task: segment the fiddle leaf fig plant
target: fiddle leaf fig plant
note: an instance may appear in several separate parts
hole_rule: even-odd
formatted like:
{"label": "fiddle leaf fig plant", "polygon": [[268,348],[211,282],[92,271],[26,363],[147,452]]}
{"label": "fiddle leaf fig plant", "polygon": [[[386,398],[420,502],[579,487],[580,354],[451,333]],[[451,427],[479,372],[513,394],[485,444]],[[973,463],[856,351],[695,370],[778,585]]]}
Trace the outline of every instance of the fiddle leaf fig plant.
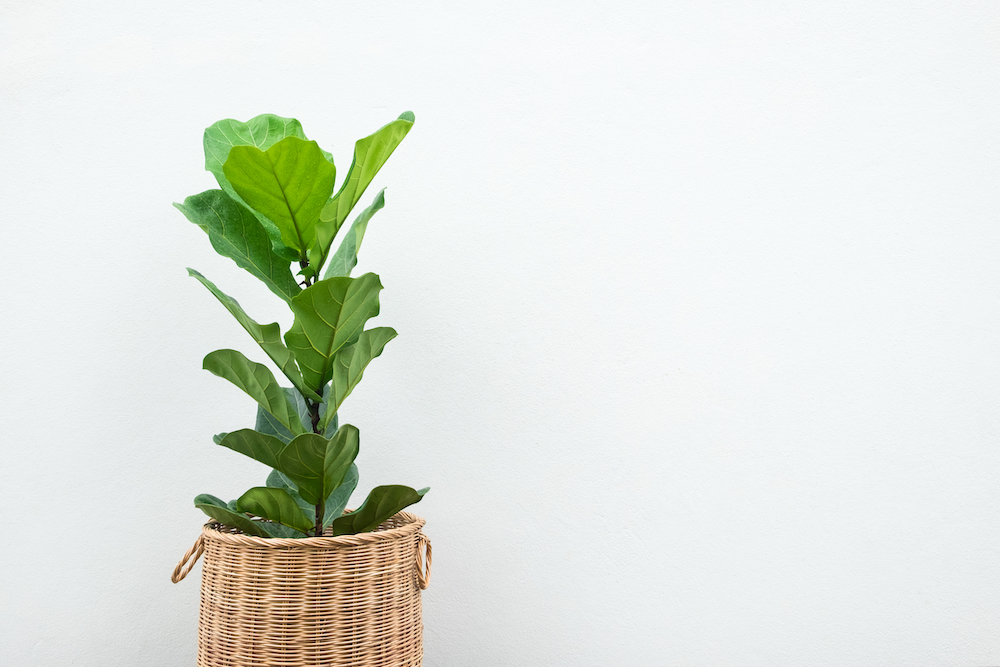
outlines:
{"label": "fiddle leaf fig plant", "polygon": [[371,181],[414,124],[414,114],[406,112],[380,130],[356,142],[353,161],[338,190],[333,156],[307,138],[297,120],[264,113],[244,123],[229,119],[217,122],[204,132],[205,169],[215,175],[220,188],[193,195],[175,207],[208,234],[212,247],[262,282],[288,305],[293,320],[283,335],[279,323],[259,324],[238,303],[197,270],[187,270],[216,298],[256,342],[290,386],[284,386],[269,367],[228,348],[207,354],[202,367],[241,389],[258,404],[254,427],[217,434],[212,441],[271,467],[264,486],[254,487],[229,503],[207,493],[197,496],[193,504],[219,523],[259,537],[301,538],[329,534],[336,536],[372,531],[401,509],[420,501],[426,491],[398,485],[376,486],[355,512],[344,512],[360,477],[355,461],[360,449],[360,429],[338,421],[338,410],[362,378],[366,367],[397,334],[391,327],[365,328],[368,320],[379,314],[380,277],[372,273],[351,277],[359,249],[372,216],[385,205],[382,190],[348,228],[336,250],[332,244]]}

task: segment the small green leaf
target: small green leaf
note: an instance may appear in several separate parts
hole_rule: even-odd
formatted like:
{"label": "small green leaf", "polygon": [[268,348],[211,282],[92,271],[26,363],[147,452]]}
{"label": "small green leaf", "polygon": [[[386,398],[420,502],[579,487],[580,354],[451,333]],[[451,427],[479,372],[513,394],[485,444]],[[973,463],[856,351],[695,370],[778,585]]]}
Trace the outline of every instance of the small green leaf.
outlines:
{"label": "small green leaf", "polygon": [[231,511],[225,502],[220,499],[209,494],[201,494],[195,498],[194,505],[213,519],[225,525],[237,528],[247,534],[262,537],[269,537],[268,533],[260,527],[259,523],[251,520],[244,515]]}
{"label": "small green leaf", "polygon": [[261,325],[249,317],[237,301],[220,290],[215,285],[196,270],[188,268],[189,274],[200,282],[218,299],[274,362],[282,373],[304,394],[317,401],[322,400],[319,395],[305,387],[302,377],[295,363],[293,354],[282,342],[279,325],[275,323]]}
{"label": "small green leaf", "polygon": [[291,307],[295,315],[294,323],[284,337],[286,344],[292,351],[301,371],[306,386],[319,393],[332,376],[333,357],[340,349],[357,341],[368,319],[377,315],[379,311],[378,293],[383,288],[377,275],[368,273],[357,278],[337,277],[320,281],[305,289],[291,301]]}
{"label": "small green leaf", "polygon": [[384,188],[378,194],[372,204],[357,217],[344,237],[338,249],[330,258],[324,273],[324,278],[348,276],[357,264],[357,254],[365,234],[368,222],[374,214],[384,206]]}
{"label": "small green leaf", "polygon": [[[331,389],[326,400],[326,415],[336,414],[343,402],[361,380],[366,366],[382,353],[384,346],[398,334],[391,327],[378,327],[362,332],[357,342],[338,351],[333,359]],[[318,427],[325,429],[326,425],[322,417]]]}
{"label": "small green leaf", "polygon": [[380,524],[394,515],[401,510],[421,500],[423,494],[409,487],[399,485],[378,486],[371,491],[363,504],[356,511],[338,518],[332,522],[333,536],[370,532],[376,529]]}
{"label": "small green leaf", "polygon": [[221,190],[211,190],[186,198],[183,204],[174,204],[186,217],[207,232],[213,247],[219,254],[234,260],[236,264],[258,278],[275,294],[288,301],[301,290],[289,267],[289,260],[281,258],[272,251],[272,244],[260,223],[251,211],[235,201]]}
{"label": "small green leaf", "polygon": [[278,461],[279,455],[286,445],[279,439],[270,435],[249,429],[242,429],[228,434],[217,444],[231,449],[273,468],[278,467]]}
{"label": "small green leaf", "polygon": [[221,433],[213,436],[213,440],[214,444],[221,444],[222,440],[229,434],[227,433]]}
{"label": "small green leaf", "polygon": [[306,532],[313,527],[307,516],[303,512],[288,493],[282,489],[263,487],[253,487],[240,497],[237,502],[238,511],[255,515],[293,528],[302,532]]}
{"label": "small green leaf", "polygon": [[251,146],[236,146],[232,148],[223,167],[224,175],[248,207],[265,217],[261,221],[271,240],[298,251],[300,261],[307,259],[307,250],[314,245],[319,214],[333,189],[336,169],[324,156],[316,143],[293,137],[287,137],[264,151]]}
{"label": "small green leaf", "polygon": [[316,230],[317,246],[321,251],[320,266],[326,257],[338,231],[374,177],[412,127],[414,120],[413,112],[405,112],[398,119],[381,128],[371,135],[357,141],[353,161],[346,177],[339,191],[323,209]]}
{"label": "small green leaf", "polygon": [[315,505],[324,502],[342,482],[359,451],[359,430],[351,425],[344,425],[337,432],[332,439],[328,440],[316,434],[306,434],[295,437],[279,454],[277,468],[295,484],[301,497],[308,503]]}
{"label": "small green leaf", "polygon": [[304,433],[305,429],[285,394],[267,367],[249,360],[241,353],[236,350],[216,350],[205,357],[203,367],[214,374],[230,381],[253,398],[283,425],[294,433]]}

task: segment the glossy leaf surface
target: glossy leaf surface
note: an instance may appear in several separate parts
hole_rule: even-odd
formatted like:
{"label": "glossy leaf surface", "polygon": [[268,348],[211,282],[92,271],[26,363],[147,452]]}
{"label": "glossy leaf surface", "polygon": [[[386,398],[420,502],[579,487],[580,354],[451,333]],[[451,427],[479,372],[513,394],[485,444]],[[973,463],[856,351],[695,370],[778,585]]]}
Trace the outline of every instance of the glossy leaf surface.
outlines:
{"label": "glossy leaf surface", "polygon": [[383,522],[402,509],[420,501],[427,489],[418,491],[406,486],[396,485],[378,486],[372,490],[363,504],[356,511],[338,518],[332,522],[333,536],[344,535],[373,531]]}
{"label": "glossy leaf surface", "polygon": [[292,350],[307,387],[318,392],[330,380],[333,370],[333,357],[340,349],[357,341],[367,320],[379,313],[378,293],[383,288],[377,275],[369,273],[357,278],[336,277],[320,281],[303,291],[292,300],[291,307],[295,315],[295,321],[284,337],[288,348]]}
{"label": "glossy leaf surface", "polygon": [[357,428],[346,424],[337,431],[334,437],[328,440],[316,434],[306,434],[295,437],[279,454],[277,468],[295,484],[300,495],[305,501],[313,505],[324,503],[343,481],[359,451],[359,432]]}
{"label": "glossy leaf surface", "polygon": [[194,505],[213,519],[225,525],[237,528],[247,534],[262,537],[269,537],[268,533],[260,527],[259,523],[251,520],[244,515],[231,511],[225,502],[220,499],[209,494],[201,494],[195,498]]}
{"label": "glossy leaf surface", "polygon": [[[280,243],[297,251],[301,260],[307,259],[307,249],[315,244],[316,226],[321,210],[332,192],[335,179],[335,168],[323,155],[316,142],[302,140],[296,137],[287,137],[264,151],[251,146],[237,146],[232,148],[222,170],[231,186],[248,206],[271,222],[280,235]],[[275,240],[273,230],[263,223],[271,238]]]}
{"label": "glossy leaf surface", "polygon": [[319,395],[306,388],[291,351],[283,344],[279,325],[275,323],[262,325],[249,317],[237,301],[220,290],[210,281],[197,271],[189,268],[188,272],[206,287],[226,308],[251,336],[272,360],[283,374],[304,394],[317,401],[322,400]]}
{"label": "glossy leaf surface", "polygon": [[384,206],[384,189],[378,193],[372,204],[363,211],[354,221],[342,240],[338,250],[327,260],[323,278],[338,277],[345,277],[349,275],[357,263],[357,255],[369,221],[374,214]]}
{"label": "glossy leaf surface", "polygon": [[[327,414],[335,414],[347,397],[361,380],[366,366],[375,358],[381,354],[385,345],[398,334],[391,327],[379,327],[363,331],[355,343],[341,349],[334,357],[332,368],[332,379],[326,405]],[[319,424],[321,429],[327,427],[322,418]]]}
{"label": "glossy leaf surface", "polygon": [[302,433],[306,431],[287,397],[270,372],[265,366],[249,360],[240,352],[233,350],[216,350],[205,357],[203,367],[216,375],[228,380],[248,394],[283,425],[294,433]]}
{"label": "glossy leaf surface", "polygon": [[255,515],[296,529],[305,532],[313,527],[307,516],[300,508],[289,494],[283,489],[264,487],[253,487],[240,497],[237,502],[238,511]]}
{"label": "glossy leaf surface", "polygon": [[212,246],[219,254],[234,260],[236,264],[258,278],[274,293],[287,301],[302,290],[289,268],[289,260],[281,258],[272,251],[272,243],[255,215],[221,190],[211,190],[186,198],[183,204],[174,204],[187,218],[208,233]]}

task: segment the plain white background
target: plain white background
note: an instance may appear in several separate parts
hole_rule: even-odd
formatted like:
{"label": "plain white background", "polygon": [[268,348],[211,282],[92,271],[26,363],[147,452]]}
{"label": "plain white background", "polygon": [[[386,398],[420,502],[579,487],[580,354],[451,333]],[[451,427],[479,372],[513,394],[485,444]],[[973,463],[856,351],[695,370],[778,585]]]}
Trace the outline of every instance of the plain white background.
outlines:
{"label": "plain white background", "polygon": [[232,346],[263,360],[253,342],[184,268],[197,267],[262,321],[289,322],[283,304],[211,246],[170,204],[216,185],[203,167],[201,132],[215,120],[273,113],[296,117],[347,173],[354,141],[411,109],[417,123],[364,198],[387,186],[386,206],[370,224],[358,270],[379,272],[385,287],[378,323],[400,331],[340,413],[362,430],[361,494],[383,482],[433,487],[419,507],[435,547],[434,583],[424,596],[427,666],[980,666],[1000,663],[1000,247],[997,120],[1000,10],[991,2],[403,2],[36,2],[0,6],[0,190],[2,194],[2,548],[0,552],[0,663],[13,667],[191,665],[196,652],[198,576],[172,586],[168,575],[205,520],[190,502],[200,492],[231,498],[264,479],[262,466],[211,444],[211,434],[251,425],[253,401],[199,367],[206,352]]}

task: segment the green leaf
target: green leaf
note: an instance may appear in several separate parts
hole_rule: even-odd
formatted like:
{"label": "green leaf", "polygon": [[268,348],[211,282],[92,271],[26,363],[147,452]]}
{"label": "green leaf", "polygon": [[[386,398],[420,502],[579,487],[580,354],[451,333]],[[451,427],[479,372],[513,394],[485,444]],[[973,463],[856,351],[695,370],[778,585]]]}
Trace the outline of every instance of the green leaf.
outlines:
{"label": "green leaf", "polygon": [[[326,401],[326,415],[336,414],[343,402],[362,378],[365,368],[373,359],[381,354],[385,345],[398,334],[391,327],[378,327],[362,332],[357,342],[341,349],[334,357],[331,388]],[[325,429],[326,425],[322,417],[318,427]]]}
{"label": "green leaf", "polygon": [[[356,464],[352,464],[340,486],[325,501],[323,528],[329,527],[335,519],[342,515],[359,481],[359,472]],[[278,470],[272,470],[266,481],[267,487],[284,489],[308,517],[311,525],[315,525],[315,507],[302,499],[298,492],[296,485],[286,476]]]}
{"label": "green leaf", "polygon": [[[205,130],[203,140],[206,170],[212,172],[224,192],[240,204],[247,205],[233,188],[224,174],[224,165],[232,149],[236,146],[252,146],[264,151],[289,136],[307,140],[298,120],[269,114],[262,114],[246,122],[227,119],[217,122]],[[280,243],[276,229],[271,229],[275,233],[271,240],[274,253],[287,260],[297,260],[300,254]],[[273,225],[266,217],[253,212],[263,226]],[[332,164],[332,157],[328,153],[323,153]]]}
{"label": "green leaf", "polygon": [[355,426],[344,425],[337,432],[332,439],[328,440],[316,434],[306,434],[298,436],[289,443],[279,454],[277,468],[295,484],[301,497],[307,502],[314,505],[322,503],[341,485],[359,451],[359,431]]}
{"label": "green leaf", "polygon": [[285,118],[271,114],[262,114],[244,123],[233,119],[221,120],[205,130],[203,140],[206,163],[206,169],[219,177],[223,172],[223,167],[233,146],[253,146],[264,151],[288,136],[294,136],[306,141],[307,139],[298,120],[291,118]]}
{"label": "green leaf", "polygon": [[260,527],[259,523],[251,520],[244,515],[231,511],[225,502],[220,499],[209,494],[201,494],[194,499],[195,506],[213,519],[225,525],[237,528],[247,534],[262,537],[269,537],[268,533]]}
{"label": "green leaf", "polygon": [[174,204],[187,218],[207,232],[213,247],[219,254],[234,260],[236,264],[262,281],[275,294],[288,301],[301,290],[289,267],[289,260],[281,258],[272,251],[271,242],[260,223],[251,211],[235,201],[221,190],[211,190],[186,198],[183,204]]}
{"label": "green leaf", "polygon": [[330,526],[336,519],[341,517],[359,481],[359,472],[356,464],[352,464],[342,483],[328,498],[325,505],[323,525],[324,529]]}
{"label": "green leaf", "polygon": [[261,325],[248,316],[237,301],[220,290],[210,281],[197,271],[189,268],[188,273],[198,280],[218,299],[259,345],[278,367],[281,372],[304,394],[317,401],[321,400],[320,396],[306,387],[295,361],[292,353],[282,342],[279,325],[275,323]]}
{"label": "green leaf", "polygon": [[234,189],[249,207],[264,217],[261,221],[271,240],[298,251],[300,261],[307,259],[307,251],[314,244],[320,212],[332,192],[335,179],[335,167],[323,155],[316,142],[303,140],[296,137],[287,137],[264,151],[251,146],[237,146],[232,148],[223,167],[224,174]]}
{"label": "green leaf", "polygon": [[369,221],[376,211],[380,210],[384,205],[384,188],[378,194],[372,204],[361,213],[352,224],[337,250],[330,258],[324,273],[324,278],[348,276],[357,264],[357,254],[363,239]]}
{"label": "green leaf", "polygon": [[418,491],[406,486],[394,485],[376,487],[371,491],[363,504],[356,511],[338,518],[332,522],[333,536],[362,533],[374,530],[383,522],[404,508],[420,501],[427,489]]}
{"label": "green leaf", "polygon": [[304,433],[305,429],[295,412],[287,397],[270,372],[265,366],[249,360],[241,353],[236,350],[216,350],[205,357],[203,367],[214,374],[230,381],[253,398],[283,425],[294,433]]}
{"label": "green leaf", "polygon": [[336,277],[317,282],[294,297],[290,305],[295,315],[294,323],[284,337],[286,344],[293,352],[307,387],[317,392],[331,379],[333,371],[333,357],[340,349],[357,341],[367,320],[379,313],[378,293],[383,288],[377,275],[369,273],[358,278]]}
{"label": "green leaf", "polygon": [[238,511],[255,515],[293,528],[302,532],[306,532],[313,527],[307,516],[303,512],[288,493],[282,489],[263,487],[253,487],[240,497],[237,502]]}
{"label": "green leaf", "polygon": [[305,501],[298,492],[296,485],[286,476],[277,469],[273,469],[267,478],[266,483],[267,487],[284,490],[296,503],[299,507],[307,516],[310,522],[310,526],[314,526],[315,522],[315,506]]}
{"label": "green leaf", "polygon": [[283,441],[270,435],[249,429],[242,429],[228,434],[217,444],[231,449],[273,468],[278,467],[278,458],[280,453],[286,445]]}
{"label": "green leaf", "polygon": [[[258,406],[255,429],[260,432],[277,437],[287,444],[296,436],[264,409]],[[290,388],[282,388],[290,401],[295,407],[300,419],[304,425],[311,425],[311,419],[306,402],[297,390]],[[337,430],[337,415],[335,414],[322,435],[326,438],[331,438]],[[321,420],[325,413],[325,404],[320,403],[320,410]],[[329,386],[327,386],[324,395],[329,391]]]}
{"label": "green leaf", "polygon": [[413,112],[404,112],[397,120],[390,123],[371,135],[356,142],[353,162],[339,191],[323,209],[317,227],[317,247],[321,250],[320,265],[327,254],[338,231],[374,177],[411,128],[414,121]]}

